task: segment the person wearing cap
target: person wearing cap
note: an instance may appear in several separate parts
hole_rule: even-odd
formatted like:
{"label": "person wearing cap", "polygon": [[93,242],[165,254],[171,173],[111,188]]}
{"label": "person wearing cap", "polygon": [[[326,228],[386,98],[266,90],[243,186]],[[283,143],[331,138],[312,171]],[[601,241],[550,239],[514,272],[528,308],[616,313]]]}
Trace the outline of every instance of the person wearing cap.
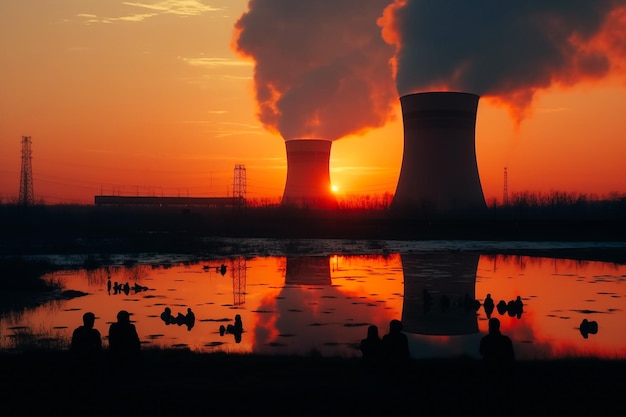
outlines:
{"label": "person wearing cap", "polygon": [[130,322],[130,314],[125,310],[120,310],[117,315],[117,321],[111,324],[109,328],[108,340],[109,344],[109,351],[112,359],[120,365],[135,365],[140,358],[140,340],[135,325]]}
{"label": "person wearing cap", "polygon": [[101,334],[98,330],[94,328],[95,318],[95,314],[91,312],[86,312],[83,316],[83,325],[76,328],[73,332],[71,342],[70,349],[77,357],[86,358],[93,357],[99,354],[102,350]]}

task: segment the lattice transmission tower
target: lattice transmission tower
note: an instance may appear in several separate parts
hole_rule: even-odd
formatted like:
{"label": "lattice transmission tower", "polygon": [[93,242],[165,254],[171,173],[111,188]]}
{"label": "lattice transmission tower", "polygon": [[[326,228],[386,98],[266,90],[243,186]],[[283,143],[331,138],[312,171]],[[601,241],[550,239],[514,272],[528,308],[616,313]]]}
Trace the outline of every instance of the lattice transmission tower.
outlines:
{"label": "lattice transmission tower", "polygon": [[20,187],[19,191],[18,204],[25,206],[34,205],[33,175],[32,172],[32,161],[31,138],[30,136],[23,136],[21,140],[22,145],[21,156],[21,164]]}
{"label": "lattice transmission tower", "polygon": [[245,165],[241,164],[236,164],[234,169],[233,188],[233,199],[235,207],[243,207],[245,204],[247,191],[246,188],[246,170]]}
{"label": "lattice transmission tower", "polygon": [[246,284],[246,261],[245,257],[239,257],[231,260],[231,271],[233,282],[233,305],[238,306],[245,304]]}
{"label": "lattice transmission tower", "polygon": [[504,167],[504,180],[503,199],[503,205],[506,206],[507,206],[509,202],[508,197],[508,184],[507,171],[507,167]]}

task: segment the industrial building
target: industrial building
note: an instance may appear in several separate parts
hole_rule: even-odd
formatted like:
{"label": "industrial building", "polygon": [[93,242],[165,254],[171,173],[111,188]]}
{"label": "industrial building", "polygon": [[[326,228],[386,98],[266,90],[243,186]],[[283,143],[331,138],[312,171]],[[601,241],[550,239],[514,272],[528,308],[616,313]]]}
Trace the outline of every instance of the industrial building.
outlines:
{"label": "industrial building", "polygon": [[241,207],[245,205],[245,201],[240,197],[185,197],[167,196],[163,197],[153,196],[115,196],[99,195],[94,197],[94,202],[96,206],[155,206],[159,207],[170,206],[190,206],[214,208],[233,207]]}

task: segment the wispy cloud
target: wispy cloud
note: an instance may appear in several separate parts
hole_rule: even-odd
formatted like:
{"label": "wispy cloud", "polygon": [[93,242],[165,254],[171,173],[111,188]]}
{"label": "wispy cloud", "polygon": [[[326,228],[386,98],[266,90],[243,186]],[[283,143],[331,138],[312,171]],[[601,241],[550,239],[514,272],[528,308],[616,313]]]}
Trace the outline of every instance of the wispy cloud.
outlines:
{"label": "wispy cloud", "polygon": [[258,126],[248,124],[244,124],[232,123],[232,127],[226,128],[222,126],[217,128],[213,133],[215,138],[221,138],[234,136],[259,135],[264,135],[267,133]]}
{"label": "wispy cloud", "polygon": [[184,17],[189,16],[197,16],[206,13],[219,11],[224,9],[204,4],[200,1],[194,0],[163,0],[154,2],[122,2],[123,5],[148,11],[144,13],[131,13],[121,16],[117,16],[99,17],[96,15],[84,13],[77,16],[86,19],[86,23],[111,23],[116,21],[131,22],[140,22],[156,16],[169,14],[170,15],[176,15]]}
{"label": "wispy cloud", "polygon": [[[202,125],[206,127],[206,132],[210,133],[215,138],[221,138],[235,136],[256,135],[267,134],[259,125],[251,123],[208,120],[186,120],[182,123],[189,124]],[[228,111],[219,110],[215,111],[208,111],[209,114],[216,115],[227,114]]]}
{"label": "wispy cloud", "polygon": [[199,15],[206,12],[212,12],[222,10],[222,9],[203,4],[202,2],[194,0],[165,0],[152,3],[123,2],[123,4],[147,9],[161,13],[168,14],[173,14],[191,16]]}
{"label": "wispy cloud", "polygon": [[197,58],[190,58],[180,57],[183,61],[193,66],[216,67],[252,67],[253,63],[249,61],[228,59],[226,58],[207,58],[203,57]]}
{"label": "wispy cloud", "polygon": [[93,14],[83,13],[81,13],[76,16],[84,20],[84,23],[90,24],[93,23],[105,23],[104,19],[99,18],[97,15]]}
{"label": "wispy cloud", "polygon": [[259,126],[254,124],[238,122],[220,122],[216,124],[216,128],[213,133],[215,138],[221,138],[234,136],[257,135],[262,135],[267,133]]}
{"label": "wispy cloud", "polygon": [[142,14],[135,14],[127,16],[125,16],[117,18],[111,18],[105,20],[112,21],[117,21],[136,22],[140,22],[157,15],[156,13],[146,13]]}

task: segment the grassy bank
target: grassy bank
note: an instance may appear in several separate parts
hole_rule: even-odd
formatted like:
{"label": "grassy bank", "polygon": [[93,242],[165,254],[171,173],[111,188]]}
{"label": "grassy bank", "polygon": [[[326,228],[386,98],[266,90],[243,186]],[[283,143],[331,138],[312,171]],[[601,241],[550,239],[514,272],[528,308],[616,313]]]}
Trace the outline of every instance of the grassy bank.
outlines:
{"label": "grassy bank", "polygon": [[626,361],[607,361],[582,359],[518,362],[514,378],[498,381],[486,376],[479,361],[467,358],[423,360],[413,361],[403,374],[391,379],[387,374],[373,375],[363,370],[358,359],[245,355],[201,354],[176,350],[144,350],[144,361],[133,369],[114,369],[104,360],[88,371],[77,369],[66,352],[33,352],[18,354],[0,354],[0,362],[4,381],[9,381],[8,387],[2,390],[0,406],[4,415],[116,415],[206,415],[210,413],[313,416],[382,415],[476,415],[486,409],[497,415],[617,415],[623,410],[622,399]]}

